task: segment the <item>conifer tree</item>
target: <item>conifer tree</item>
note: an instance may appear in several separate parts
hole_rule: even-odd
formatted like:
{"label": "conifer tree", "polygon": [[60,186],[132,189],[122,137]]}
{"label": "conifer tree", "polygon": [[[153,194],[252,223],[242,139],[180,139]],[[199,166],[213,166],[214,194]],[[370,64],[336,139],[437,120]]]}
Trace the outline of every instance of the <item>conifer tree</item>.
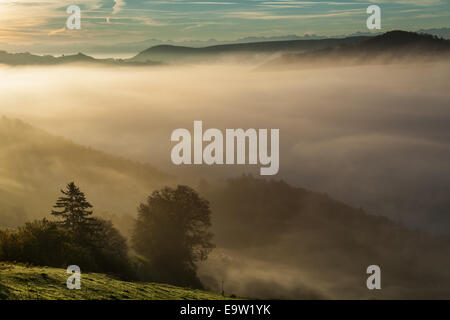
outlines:
{"label": "conifer tree", "polygon": [[63,219],[62,226],[69,229],[78,235],[80,235],[89,228],[91,224],[95,219],[90,217],[94,211],[90,210],[92,206],[86,199],[85,194],[76,186],[74,182],[72,182],[67,185],[66,190],[60,190],[63,196],[59,197],[54,207],[56,209],[61,209],[58,211],[52,210],[51,214],[55,216]]}

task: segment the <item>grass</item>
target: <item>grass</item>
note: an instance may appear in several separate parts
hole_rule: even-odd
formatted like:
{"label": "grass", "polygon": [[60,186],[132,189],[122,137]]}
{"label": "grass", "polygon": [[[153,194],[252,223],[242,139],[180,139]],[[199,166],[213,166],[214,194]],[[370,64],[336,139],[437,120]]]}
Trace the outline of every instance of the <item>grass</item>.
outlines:
{"label": "grass", "polygon": [[105,274],[91,273],[82,273],[81,278],[81,290],[69,290],[65,284],[69,276],[64,269],[45,267],[29,267],[21,265],[1,263],[0,266],[0,300],[120,300],[217,300],[228,299],[227,297],[223,297],[219,294],[162,284],[152,283],[142,283],[121,281]]}

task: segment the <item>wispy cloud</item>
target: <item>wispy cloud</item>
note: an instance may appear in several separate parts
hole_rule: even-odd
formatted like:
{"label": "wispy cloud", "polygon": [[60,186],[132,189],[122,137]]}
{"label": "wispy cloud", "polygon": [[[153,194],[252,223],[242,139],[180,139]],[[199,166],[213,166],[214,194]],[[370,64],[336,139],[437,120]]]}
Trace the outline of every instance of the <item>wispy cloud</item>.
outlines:
{"label": "wispy cloud", "polygon": [[361,13],[364,10],[358,9],[354,10],[343,11],[337,12],[333,12],[317,14],[274,14],[270,12],[258,11],[245,11],[233,12],[228,15],[231,17],[252,20],[274,20],[297,19],[303,19],[326,18],[342,16],[349,16]]}
{"label": "wispy cloud", "polygon": [[54,30],[52,30],[47,34],[50,36],[56,35],[62,33],[63,33],[67,30],[65,29],[67,28],[63,27],[62,28]]}
{"label": "wispy cloud", "polygon": [[448,3],[448,0],[369,0],[369,2],[383,4],[381,3],[398,4],[410,5],[423,6],[427,6],[440,4],[444,3]]}
{"label": "wispy cloud", "polygon": [[196,23],[188,26],[184,28],[185,31],[189,30],[201,28],[213,25],[223,24],[222,23],[214,22],[202,22],[200,23]]}
{"label": "wispy cloud", "polygon": [[[258,35],[302,34],[307,30],[313,33],[324,35],[339,35],[364,31],[367,14],[365,10],[369,4],[379,4],[383,10],[386,27],[411,30],[411,22],[407,19],[414,19],[413,14],[417,12],[416,29],[448,27],[448,15],[450,11],[447,0],[334,0],[326,1],[276,0],[97,0],[0,0],[0,41],[4,43],[13,43],[18,41],[40,43],[46,41],[53,41],[66,37],[65,41],[83,38],[87,41],[106,42],[116,41],[121,42],[130,40],[130,36],[143,41],[150,36],[174,40],[184,37],[183,32],[188,31],[198,41],[212,38],[226,40]],[[76,32],[61,32],[68,17],[65,8],[73,4],[79,5],[82,10],[82,29]],[[214,27],[214,26],[228,24],[226,28]]]}
{"label": "wispy cloud", "polygon": [[115,14],[119,13],[122,9],[126,5],[125,0],[114,0],[113,13],[114,14]]}

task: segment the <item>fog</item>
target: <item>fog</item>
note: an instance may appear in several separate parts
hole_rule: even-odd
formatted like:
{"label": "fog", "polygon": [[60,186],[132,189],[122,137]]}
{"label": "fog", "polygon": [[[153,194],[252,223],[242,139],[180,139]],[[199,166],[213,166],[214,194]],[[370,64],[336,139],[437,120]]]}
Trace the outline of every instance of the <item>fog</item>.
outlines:
{"label": "fog", "polygon": [[[0,114],[19,119],[80,144],[135,160],[148,163],[196,187],[201,178],[215,182],[244,173],[259,175],[259,166],[174,166],[170,159],[172,131],[178,128],[193,129],[193,120],[202,120],[204,128],[232,129],[237,128],[280,128],[280,173],[272,178],[283,179],[292,185],[320,192],[372,214],[383,215],[409,226],[439,234],[450,235],[450,143],[450,63],[433,63],[359,66],[278,71],[261,71],[256,65],[227,63],[168,67],[116,68],[84,67],[18,68],[0,67]],[[212,288],[220,292],[220,278],[224,279],[226,292],[265,297],[266,292],[276,299],[297,296],[314,298],[331,297],[346,288],[327,287],[325,280],[318,282],[318,276],[281,263],[271,263],[257,255],[251,259],[243,252],[229,252],[218,248],[207,266],[201,268],[202,278]],[[342,279],[350,287],[361,278]],[[208,268],[215,267],[216,274],[213,280]]]}
{"label": "fog", "polygon": [[174,144],[170,142],[171,132],[178,128],[192,129],[194,120],[203,120],[204,128],[280,128],[280,174],[275,178],[282,178],[294,185],[322,192],[373,213],[385,215],[408,224],[446,233],[450,231],[450,220],[446,214],[450,206],[448,195],[450,187],[450,158],[448,125],[450,118],[450,64],[436,64],[352,67],[278,72],[255,72],[253,67],[228,64],[153,68],[82,68],[78,67],[50,68],[0,68],[0,114],[17,118],[81,144],[151,164],[174,175],[187,178],[202,175],[209,178],[235,176],[239,170],[259,174],[258,167],[220,166],[176,166],[171,163],[170,152]]}

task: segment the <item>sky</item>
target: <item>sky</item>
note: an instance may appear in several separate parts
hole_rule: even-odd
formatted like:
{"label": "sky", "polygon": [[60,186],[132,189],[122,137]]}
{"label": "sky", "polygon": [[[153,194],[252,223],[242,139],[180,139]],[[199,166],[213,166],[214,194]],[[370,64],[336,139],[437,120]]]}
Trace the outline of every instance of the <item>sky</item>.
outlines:
{"label": "sky", "polygon": [[[104,44],[133,42],[154,39],[181,41],[189,39],[200,40],[216,39],[220,41],[237,39],[250,36],[262,36],[266,37],[293,34],[299,35],[312,34],[327,36],[351,34],[355,32],[366,32],[367,7],[372,4],[380,5],[382,12],[382,30],[402,29],[413,30],[432,28],[449,27],[450,15],[450,0],[370,0],[366,1],[354,0],[321,1],[249,0],[58,0],[0,0],[0,49],[6,45],[58,44],[79,43]],[[66,12],[67,7],[75,4],[81,7],[81,30],[67,30],[65,27],[68,16]]]}

